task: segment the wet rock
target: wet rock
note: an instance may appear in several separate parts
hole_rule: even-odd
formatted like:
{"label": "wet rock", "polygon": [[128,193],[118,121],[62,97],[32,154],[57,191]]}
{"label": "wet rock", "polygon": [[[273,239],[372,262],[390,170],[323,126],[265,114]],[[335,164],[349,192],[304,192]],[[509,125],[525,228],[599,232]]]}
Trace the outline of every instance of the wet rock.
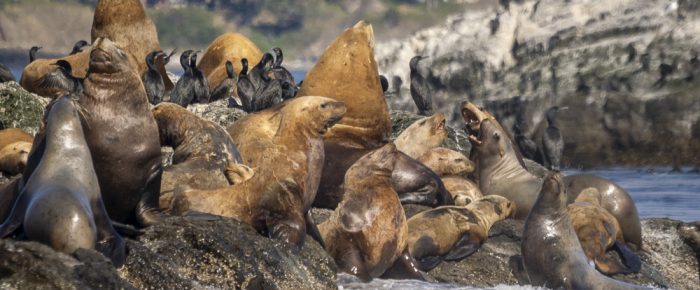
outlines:
{"label": "wet rock", "polygon": [[41,97],[25,90],[16,82],[6,82],[0,84],[0,130],[8,128],[20,128],[32,135],[36,134],[40,125],[45,106],[49,103],[50,99]]}

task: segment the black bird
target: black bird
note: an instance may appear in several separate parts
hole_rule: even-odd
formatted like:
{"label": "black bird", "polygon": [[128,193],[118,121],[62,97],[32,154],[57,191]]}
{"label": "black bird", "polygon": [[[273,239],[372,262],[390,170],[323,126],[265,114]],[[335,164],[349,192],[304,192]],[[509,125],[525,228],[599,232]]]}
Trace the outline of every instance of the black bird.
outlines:
{"label": "black bird", "polygon": [[37,51],[41,49],[43,47],[41,47],[34,46],[30,48],[29,53],[29,61],[30,63],[34,61],[36,59],[36,55]]}
{"label": "black bird", "polygon": [[195,79],[194,86],[194,95],[193,102],[205,104],[209,103],[210,98],[210,94],[208,82],[202,71],[196,67],[197,57],[197,51],[190,56],[190,64],[191,70]]}
{"label": "black bird", "polygon": [[53,88],[61,90],[58,95],[72,94],[77,95],[81,95],[83,92],[83,78],[78,78],[72,75],[72,65],[67,61],[63,60],[59,60],[53,64],[58,66],[58,68],[42,77],[38,80],[40,88]]}
{"label": "black bird", "polygon": [[396,98],[401,99],[401,93],[402,79],[398,76],[393,76],[392,79],[392,87],[393,87]]}
{"label": "black bird", "polygon": [[516,121],[514,125],[514,137],[516,144],[520,150],[522,156],[528,159],[535,160],[537,152],[537,146],[535,142],[531,139],[524,135],[522,131],[522,122]]}
{"label": "black bird", "polygon": [[161,75],[155,66],[155,59],[159,56],[164,56],[165,54],[161,51],[153,51],[146,56],[147,71],[143,74],[142,78],[149,102],[154,105],[155,105],[163,101],[163,97],[165,93],[165,88],[164,81]]}
{"label": "black bird", "polygon": [[3,64],[0,63],[0,83],[2,83],[12,81],[16,81],[15,77],[14,76],[9,68]]}
{"label": "black bird", "polygon": [[382,92],[385,93],[387,92],[389,85],[387,78],[383,75],[379,75],[379,79],[382,87]]}
{"label": "black bird", "polygon": [[233,96],[233,89],[237,82],[237,76],[235,75],[233,66],[232,62],[227,60],[225,64],[227,74],[227,78],[222,81],[213,91],[211,94],[211,100],[212,102],[217,100],[224,99],[230,96]]}
{"label": "black bird", "polygon": [[263,56],[258,64],[257,64],[250,70],[249,77],[251,81],[256,89],[260,87],[263,80],[262,74],[270,71],[266,68],[273,65],[275,56],[267,51]]}
{"label": "black bird", "polygon": [[183,75],[180,78],[173,89],[171,96],[171,102],[178,104],[185,107],[192,102],[194,95],[194,84],[196,80],[190,65],[190,55],[195,52],[191,50],[186,50],[181,54],[180,59],[180,63],[184,71]]}
{"label": "black bird", "polygon": [[272,73],[274,77],[282,82],[283,89],[283,93],[282,98],[286,100],[294,97],[299,88],[295,85],[296,83],[292,74],[285,68],[281,65],[283,61],[283,55],[282,50],[278,47],[276,47],[271,50],[275,53],[274,61],[272,65]]}
{"label": "black bird", "polygon": [[410,61],[409,65],[410,69],[410,87],[411,95],[419,111],[417,114],[427,116],[432,114],[432,89],[430,83],[418,72],[418,61],[428,57],[420,56],[414,56]]}
{"label": "black bird", "polygon": [[83,40],[79,40],[79,41],[75,43],[73,48],[69,55],[73,55],[82,52],[83,48],[89,45],[89,44],[87,41]]}
{"label": "black bird", "polygon": [[167,65],[169,62],[171,57],[176,53],[177,49],[178,48],[174,48],[168,55],[163,54],[163,65]]}
{"label": "black bird", "polygon": [[546,115],[548,125],[542,137],[542,155],[546,166],[553,171],[559,171],[564,144],[562,136],[557,124],[556,118],[559,111],[567,109],[567,107],[562,107],[554,106],[547,110]]}
{"label": "black bird", "polygon": [[247,112],[252,112],[252,104],[253,98],[255,94],[256,89],[249,77],[248,72],[248,61],[245,57],[241,60],[242,68],[238,76],[237,87],[237,93],[243,106],[243,109]]}

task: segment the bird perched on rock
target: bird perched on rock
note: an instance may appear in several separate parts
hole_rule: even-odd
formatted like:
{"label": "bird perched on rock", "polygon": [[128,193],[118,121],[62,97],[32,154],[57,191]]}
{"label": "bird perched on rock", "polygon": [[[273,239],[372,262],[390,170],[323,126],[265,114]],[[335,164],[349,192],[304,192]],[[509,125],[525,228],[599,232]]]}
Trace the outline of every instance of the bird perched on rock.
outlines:
{"label": "bird perched on rock", "polygon": [[409,65],[410,69],[410,87],[411,95],[419,111],[419,115],[427,116],[432,115],[432,89],[430,84],[426,78],[422,76],[418,70],[418,64],[420,60],[428,58],[424,56],[414,56],[410,61]]}
{"label": "bird perched on rock", "polygon": [[52,88],[56,89],[55,95],[56,97],[71,93],[75,95],[81,95],[83,92],[83,79],[73,76],[71,64],[67,61],[63,60],[59,60],[53,64],[58,66],[57,69],[45,75],[38,80],[40,88]]}
{"label": "bird perched on rock", "polygon": [[164,82],[162,77],[155,66],[155,59],[159,56],[166,56],[162,51],[153,51],[146,56],[147,71],[143,74],[142,78],[145,89],[150,103],[155,105],[162,102],[165,91],[165,87]]}
{"label": "bird perched on rock", "polygon": [[34,61],[36,58],[36,53],[43,47],[41,47],[34,46],[30,48],[29,53],[29,61],[30,63]]}
{"label": "bird perched on rock", "polygon": [[553,171],[559,171],[564,145],[563,139],[560,131],[557,125],[557,113],[562,110],[568,109],[568,107],[563,107],[553,106],[547,110],[546,115],[548,126],[545,130],[542,136],[542,153],[543,159],[547,168]]}

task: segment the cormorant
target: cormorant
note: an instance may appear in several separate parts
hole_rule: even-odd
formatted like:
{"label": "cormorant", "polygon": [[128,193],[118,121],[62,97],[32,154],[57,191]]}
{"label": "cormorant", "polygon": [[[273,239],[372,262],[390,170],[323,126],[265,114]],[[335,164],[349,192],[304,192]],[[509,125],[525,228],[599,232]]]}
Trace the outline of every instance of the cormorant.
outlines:
{"label": "cormorant", "polygon": [[0,83],[2,83],[12,81],[16,81],[15,77],[14,76],[9,68],[3,64],[0,63]]}
{"label": "cormorant", "polygon": [[59,60],[52,64],[59,66],[55,70],[45,75],[38,80],[40,88],[55,88],[61,90],[60,95],[64,95],[68,93],[76,95],[81,95],[83,92],[83,78],[78,78],[72,75],[72,65],[67,61],[63,60]]}
{"label": "cormorant", "polygon": [[184,71],[183,75],[180,78],[176,84],[171,94],[171,102],[178,104],[185,107],[193,100],[194,94],[194,88],[195,78],[192,70],[190,64],[190,55],[195,52],[192,50],[186,50],[181,54],[180,59],[180,63]]}
{"label": "cormorant", "polygon": [[262,75],[265,71],[270,72],[265,67],[270,66],[274,63],[275,56],[267,51],[263,55],[259,63],[254,66],[250,71],[249,76],[250,80],[256,89],[260,87],[263,80]]}
{"label": "cormorant", "polygon": [[528,159],[535,160],[537,152],[537,146],[535,142],[531,139],[524,135],[523,131],[522,133],[521,122],[517,120],[514,125],[514,137],[516,144],[521,152],[522,156]]}
{"label": "cormorant", "polygon": [[211,94],[211,102],[218,100],[226,98],[233,95],[233,89],[237,82],[237,76],[235,75],[233,66],[232,62],[227,60],[225,64],[227,74],[227,78],[221,81],[221,83],[215,88]]}
{"label": "cormorant", "polygon": [[146,56],[147,71],[143,74],[142,78],[149,102],[154,105],[162,102],[165,92],[165,88],[164,81],[162,77],[155,66],[155,59],[159,56],[166,56],[162,51],[153,51]]}
{"label": "cormorant", "polygon": [[559,111],[567,109],[567,107],[562,107],[554,106],[547,110],[546,115],[548,123],[548,127],[546,128],[542,137],[542,155],[545,162],[545,166],[552,171],[559,171],[560,167],[564,144],[562,136],[557,124],[556,118]]}
{"label": "cormorant", "polygon": [[286,100],[294,97],[299,88],[295,85],[296,83],[292,74],[285,68],[281,65],[283,61],[283,55],[282,50],[278,47],[276,47],[271,50],[275,53],[275,59],[272,65],[272,71],[274,78],[280,80],[282,83],[283,89],[283,93],[282,98]]}
{"label": "cormorant", "polygon": [[418,72],[418,61],[428,57],[420,56],[414,56],[410,61],[409,65],[410,69],[410,85],[411,95],[419,111],[417,114],[427,116],[432,115],[432,88],[426,79]]}
{"label": "cormorant", "polygon": [[393,76],[392,79],[392,87],[393,87],[396,98],[401,99],[401,91],[402,81],[401,77],[397,76]]}
{"label": "cormorant", "polygon": [[89,44],[87,41],[83,40],[79,40],[79,41],[75,43],[73,48],[69,55],[73,55],[82,52],[83,48],[89,45]]}
{"label": "cormorant", "polygon": [[387,78],[383,75],[379,75],[379,79],[382,87],[382,92],[385,93],[387,92],[389,85]]}
{"label": "cormorant", "polygon": [[237,87],[237,93],[245,111],[248,112],[252,112],[252,104],[253,98],[255,94],[256,89],[249,77],[248,72],[248,61],[245,57],[241,60],[242,68],[238,76]]}
{"label": "cormorant", "polygon": [[197,57],[197,52],[194,52],[190,57],[190,64],[191,70],[195,79],[194,86],[194,97],[192,102],[196,102],[200,103],[205,104],[209,103],[210,98],[210,94],[208,82],[202,71],[196,67]]}
{"label": "cormorant", "polygon": [[36,55],[37,51],[41,49],[43,47],[41,47],[34,46],[30,48],[29,53],[29,61],[30,63],[34,61],[36,59]]}

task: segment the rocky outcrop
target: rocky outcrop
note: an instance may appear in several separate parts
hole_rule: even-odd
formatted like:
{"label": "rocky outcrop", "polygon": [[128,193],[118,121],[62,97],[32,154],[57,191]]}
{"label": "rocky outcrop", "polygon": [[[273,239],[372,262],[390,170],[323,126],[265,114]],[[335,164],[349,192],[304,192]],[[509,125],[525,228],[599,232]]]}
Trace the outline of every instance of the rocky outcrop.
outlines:
{"label": "rocky outcrop", "polygon": [[20,128],[33,135],[37,133],[43,117],[44,108],[49,103],[50,99],[44,98],[32,93],[26,91],[17,82],[0,83],[0,130],[8,128]]}
{"label": "rocky outcrop", "polygon": [[221,218],[206,219],[173,217],[146,229],[144,233],[134,239],[127,239],[128,256],[125,265],[116,270],[100,253],[89,250],[79,250],[72,257],[54,251],[50,248],[37,243],[0,239],[0,288],[37,289],[53,288],[68,289],[213,289],[336,289],[336,270],[334,262],[312,238],[307,237],[305,245],[300,249],[285,243],[269,239],[255,232],[251,227],[231,219]]}
{"label": "rocky outcrop", "polygon": [[465,99],[481,103],[496,115],[505,127],[510,129],[520,113],[523,117],[525,134],[536,139],[544,126],[544,111],[553,104],[572,108],[559,118],[565,141],[564,164],[571,166],[591,166],[617,164],[640,165],[699,165],[700,157],[696,153],[700,147],[700,99],[695,97],[700,84],[700,62],[696,46],[700,39],[697,29],[700,19],[697,6],[689,1],[620,0],[610,1],[577,0],[567,1],[541,0],[537,1],[511,1],[510,6],[490,10],[470,11],[449,18],[444,25],[424,30],[407,39],[381,43],[376,46],[378,63],[381,72],[391,79],[394,75],[403,78],[402,98],[392,98],[392,108],[414,110],[408,89],[409,79],[408,61],[416,54],[431,56],[422,68],[435,87],[434,107],[452,115],[452,121],[457,122],[459,117],[456,107]]}

